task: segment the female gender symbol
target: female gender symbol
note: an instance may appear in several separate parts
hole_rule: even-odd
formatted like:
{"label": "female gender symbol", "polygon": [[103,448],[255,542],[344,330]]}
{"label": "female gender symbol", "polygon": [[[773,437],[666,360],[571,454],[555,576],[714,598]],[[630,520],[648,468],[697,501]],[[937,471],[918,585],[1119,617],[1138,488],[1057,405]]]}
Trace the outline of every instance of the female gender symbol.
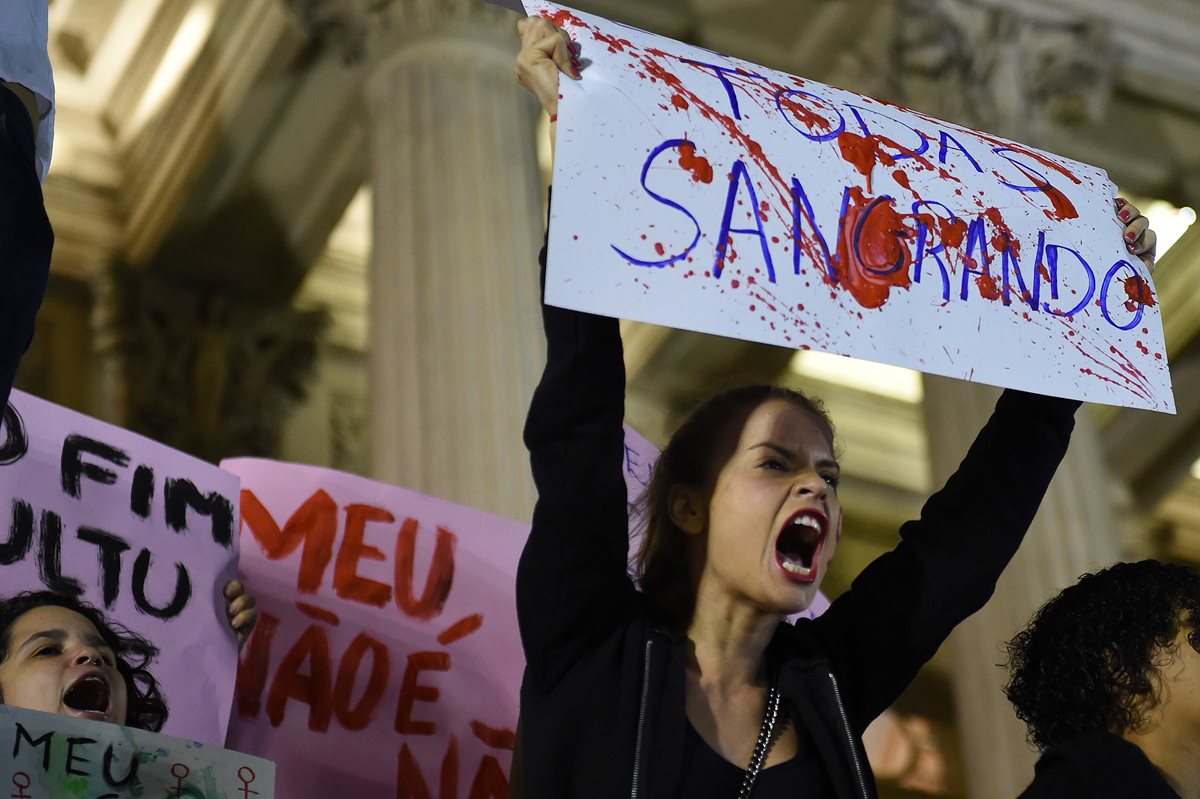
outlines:
{"label": "female gender symbol", "polygon": [[252,768],[248,766],[242,766],[237,773],[238,779],[243,783],[241,790],[244,799],[248,799],[252,795],[257,796],[259,792],[252,790],[249,786],[256,780],[256,775]]}
{"label": "female gender symbol", "polygon": [[[27,773],[19,771],[13,774],[11,780],[14,787],[18,789],[17,793],[11,794],[11,799],[33,799],[26,791],[31,785],[31,779]],[[18,778],[23,778],[23,784]]]}
{"label": "female gender symbol", "polygon": [[185,789],[183,781],[190,773],[190,769],[185,763],[177,763],[172,765],[170,771],[172,775],[176,777],[177,781],[176,788],[176,798],[182,797]]}

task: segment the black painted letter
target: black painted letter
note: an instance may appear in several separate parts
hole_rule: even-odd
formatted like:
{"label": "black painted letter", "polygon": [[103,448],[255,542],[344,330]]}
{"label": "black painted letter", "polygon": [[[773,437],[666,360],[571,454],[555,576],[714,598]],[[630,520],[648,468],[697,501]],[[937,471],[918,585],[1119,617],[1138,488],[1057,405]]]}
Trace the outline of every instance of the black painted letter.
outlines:
{"label": "black painted letter", "polygon": [[169,619],[178,616],[186,606],[191,594],[190,579],[184,565],[176,562],[177,578],[175,592],[169,604],[161,608],[152,605],[145,594],[146,582],[152,559],[151,551],[143,549],[135,561],[132,587],[134,600],[138,610],[156,618]]}

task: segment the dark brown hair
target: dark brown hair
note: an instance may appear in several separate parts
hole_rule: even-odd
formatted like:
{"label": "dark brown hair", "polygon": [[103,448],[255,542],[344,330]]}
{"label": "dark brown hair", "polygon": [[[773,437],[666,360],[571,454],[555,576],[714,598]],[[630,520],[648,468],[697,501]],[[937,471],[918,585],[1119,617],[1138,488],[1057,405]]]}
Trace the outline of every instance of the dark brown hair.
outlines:
{"label": "dark brown hair", "polygon": [[634,570],[642,591],[659,607],[665,623],[677,628],[688,625],[691,617],[695,598],[688,567],[690,537],[676,526],[670,516],[670,489],[680,484],[698,488],[708,487],[731,454],[738,432],[752,413],[763,403],[773,400],[787,401],[809,413],[818,421],[833,447],[835,440],[833,424],[822,403],[798,391],[775,385],[747,385],[719,393],[698,405],[678,428],[658,458],[648,485],[638,504],[645,522],[640,546],[633,560]]}

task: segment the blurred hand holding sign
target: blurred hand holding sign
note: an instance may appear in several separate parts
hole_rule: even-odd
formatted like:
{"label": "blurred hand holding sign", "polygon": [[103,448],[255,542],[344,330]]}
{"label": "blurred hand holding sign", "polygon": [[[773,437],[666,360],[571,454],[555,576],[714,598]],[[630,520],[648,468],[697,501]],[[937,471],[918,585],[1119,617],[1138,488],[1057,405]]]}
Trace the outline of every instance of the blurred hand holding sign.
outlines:
{"label": "blurred hand holding sign", "polygon": [[557,306],[801,349],[812,348],[974,381],[1103,403],[1174,412],[1156,293],[1141,262],[1126,251],[1113,205],[1115,189],[1103,170],[902,108],[640,31],[542,0],[527,0],[526,10],[550,18],[582,46],[583,80],[561,82],[546,300]]}
{"label": "blurred hand holding sign", "polygon": [[237,572],[238,479],[214,466],[146,438],[15,390],[0,425],[0,507],[7,534],[0,546],[0,597],[24,591],[49,589],[81,597],[159,648],[160,654],[147,668],[160,684],[170,711],[163,732],[217,746],[224,742],[232,700],[237,659],[236,641],[226,619],[222,588]]}
{"label": "blurred hand holding sign", "polygon": [[270,761],[183,739],[110,724],[0,705],[0,795],[21,799],[60,799],[67,797],[130,799],[137,797],[176,799],[274,799],[275,766]]}

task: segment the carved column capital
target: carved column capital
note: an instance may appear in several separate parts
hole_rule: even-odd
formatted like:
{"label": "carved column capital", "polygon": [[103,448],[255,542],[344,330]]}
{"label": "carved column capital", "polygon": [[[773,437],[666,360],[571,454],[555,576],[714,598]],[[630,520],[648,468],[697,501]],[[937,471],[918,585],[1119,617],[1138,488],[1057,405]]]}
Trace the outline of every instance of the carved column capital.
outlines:
{"label": "carved column capital", "polygon": [[191,288],[114,266],[102,271],[95,279],[94,344],[100,372],[103,416],[116,423],[212,462],[238,453],[277,457],[284,413],[306,394],[306,383],[313,371],[318,340],[327,320],[322,311],[299,311],[283,303],[273,307],[240,302],[218,291]]}
{"label": "carved column capital", "polygon": [[478,0],[288,0],[288,4],[316,41],[323,45],[336,48],[347,65],[356,65],[368,60],[381,57],[391,47],[444,30],[459,29],[508,29],[515,18],[513,13]]}
{"label": "carved column capital", "polygon": [[1112,88],[1112,69],[1118,55],[1106,25],[1046,8],[1001,6],[987,0],[898,0],[889,61],[890,93],[920,109],[967,124],[1037,145],[1050,127],[1100,123],[1105,115]]}

